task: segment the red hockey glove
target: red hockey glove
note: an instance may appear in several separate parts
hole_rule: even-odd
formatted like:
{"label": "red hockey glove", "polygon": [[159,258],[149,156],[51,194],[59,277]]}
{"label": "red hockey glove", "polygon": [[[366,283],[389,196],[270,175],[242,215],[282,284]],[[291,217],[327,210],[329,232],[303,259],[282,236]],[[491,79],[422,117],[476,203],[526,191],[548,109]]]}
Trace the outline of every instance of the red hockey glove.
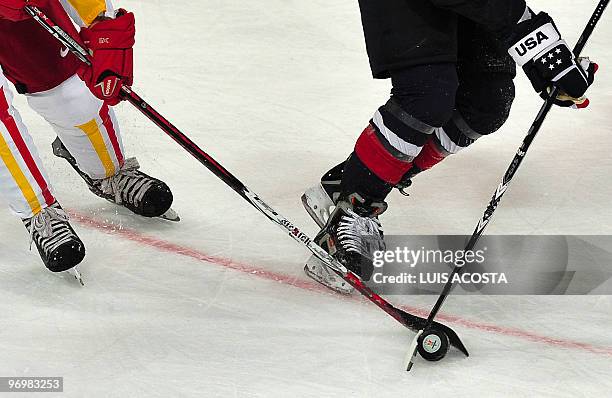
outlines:
{"label": "red hockey glove", "polygon": [[80,36],[90,51],[92,63],[92,67],[84,67],[78,73],[96,97],[105,101],[110,105],[117,105],[121,100],[121,88],[125,85],[133,85],[133,46],[135,42],[135,19],[133,13],[120,9],[115,19],[109,19],[103,20],[81,30]]}
{"label": "red hockey glove", "polygon": [[23,10],[26,5],[38,7],[44,7],[48,1],[44,0],[0,0],[0,19],[7,19],[13,21],[19,21],[31,18],[29,14]]}

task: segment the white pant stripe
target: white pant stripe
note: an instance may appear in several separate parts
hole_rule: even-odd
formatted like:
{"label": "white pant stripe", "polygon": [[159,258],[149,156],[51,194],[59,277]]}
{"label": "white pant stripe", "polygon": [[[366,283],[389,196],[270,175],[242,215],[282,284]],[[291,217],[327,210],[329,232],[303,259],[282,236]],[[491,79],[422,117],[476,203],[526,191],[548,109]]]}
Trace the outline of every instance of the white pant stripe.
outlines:
{"label": "white pant stripe", "polygon": [[417,156],[420,152],[421,148],[402,139],[396,134],[385,126],[383,118],[379,111],[376,111],[373,118],[373,122],[381,133],[392,146],[399,151],[404,154],[408,156],[413,158]]}

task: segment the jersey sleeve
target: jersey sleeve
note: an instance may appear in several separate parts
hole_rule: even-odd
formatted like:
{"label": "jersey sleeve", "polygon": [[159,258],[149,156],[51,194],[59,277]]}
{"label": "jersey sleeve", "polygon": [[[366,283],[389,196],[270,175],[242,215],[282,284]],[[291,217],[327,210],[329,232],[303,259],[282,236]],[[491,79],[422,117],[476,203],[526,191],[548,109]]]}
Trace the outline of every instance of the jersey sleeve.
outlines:
{"label": "jersey sleeve", "polygon": [[525,0],[430,0],[435,6],[452,11],[486,27],[489,30],[496,33],[503,34],[519,22],[525,15],[527,8]]}
{"label": "jersey sleeve", "polygon": [[99,15],[104,14],[108,16],[112,16],[114,10],[111,0],[60,0],[63,7],[75,23],[81,27],[89,26]]}

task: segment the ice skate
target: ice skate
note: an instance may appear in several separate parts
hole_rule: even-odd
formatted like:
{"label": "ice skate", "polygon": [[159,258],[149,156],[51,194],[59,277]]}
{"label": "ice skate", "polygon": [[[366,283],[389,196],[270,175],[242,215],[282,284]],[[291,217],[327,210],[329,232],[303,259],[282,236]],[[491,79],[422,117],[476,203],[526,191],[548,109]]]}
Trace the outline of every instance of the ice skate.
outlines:
{"label": "ice skate", "polygon": [[146,174],[139,171],[139,164],[136,158],[128,158],[117,174],[111,177],[99,180],[93,180],[92,185],[88,187],[94,194],[119,205],[122,205],[136,214],[146,217],[160,217],[169,210],[173,200],[172,193],[165,183]]}
{"label": "ice skate", "polygon": [[113,176],[102,179],[93,179],[79,169],[74,158],[57,137],[52,146],[54,155],[66,159],[84,180],[92,193],[111,202],[122,206],[141,216],[148,217],[157,217],[172,221],[181,221],[178,215],[171,207],[173,196],[168,186],[162,181],[139,171],[139,164],[136,158],[128,158],[118,172]]}
{"label": "ice skate", "polygon": [[365,280],[369,279],[373,270],[372,263],[374,252],[385,249],[383,230],[377,216],[386,210],[386,202],[377,203],[367,201],[357,194],[351,194],[345,199],[341,199],[337,204],[327,223],[315,238],[316,242],[331,255],[353,272]]}
{"label": "ice skate", "polygon": [[[368,279],[371,272],[372,254],[374,250],[384,250],[382,226],[376,217],[387,209],[386,202],[367,200],[357,194],[352,194],[341,198],[341,183],[346,162],[342,162],[323,175],[320,184],[307,190],[302,197],[302,202],[306,210],[313,219],[322,229],[316,237],[315,241],[350,270],[362,277]],[[324,264],[312,256],[304,267],[305,273],[311,278],[337,292],[350,295],[354,288]]]}
{"label": "ice skate", "polygon": [[30,235],[30,239],[36,246],[43,262],[48,269],[53,272],[60,272],[67,271],[73,268],[81,262],[85,255],[85,248],[82,242],[73,229],[70,224],[68,215],[63,211],[59,204],[56,202],[50,206],[42,210],[34,216],[23,220],[24,224]]}
{"label": "ice skate", "polygon": [[[316,215],[311,214],[317,223],[325,218],[327,220],[315,240],[319,245],[350,270],[366,280],[371,276],[373,253],[378,250],[384,250],[383,231],[377,216],[386,210],[386,203],[380,203],[368,202],[357,194],[351,194],[346,200],[341,199],[336,206],[327,195],[328,201],[317,202]],[[311,257],[304,268],[305,273],[314,280],[339,293],[349,294],[354,290],[351,286],[332,270],[315,258]],[[304,195],[309,199],[324,197],[321,191],[325,192],[321,185],[321,190],[317,193],[312,189]],[[319,206],[322,202],[325,206]]]}
{"label": "ice skate", "polygon": [[[340,193],[340,185],[344,163],[343,162],[332,169],[322,177],[320,184],[310,188],[302,195],[301,199],[304,207],[308,213],[320,228],[324,228],[332,213],[335,208],[335,204],[333,198],[337,199]],[[314,256],[311,256],[304,267],[304,271],[309,277],[336,292],[348,295],[352,293],[354,289],[342,278]]]}

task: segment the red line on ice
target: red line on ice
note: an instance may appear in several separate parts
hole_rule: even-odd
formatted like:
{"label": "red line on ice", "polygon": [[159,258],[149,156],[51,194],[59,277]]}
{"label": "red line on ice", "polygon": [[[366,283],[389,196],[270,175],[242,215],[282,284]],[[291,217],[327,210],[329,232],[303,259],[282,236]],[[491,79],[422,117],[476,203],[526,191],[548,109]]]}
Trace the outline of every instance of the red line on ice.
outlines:
{"label": "red line on ice", "polygon": [[[317,283],[300,279],[222,257],[206,254],[198,250],[153,237],[144,235],[136,231],[100,221],[86,215],[73,211],[69,211],[72,218],[80,224],[100,231],[110,235],[120,236],[133,242],[172,254],[184,256],[200,261],[215,264],[244,273],[250,274],[262,279],[273,281],[310,291],[316,291],[330,294],[342,298],[346,297],[332,293],[326,288]],[[438,320],[472,329],[508,336],[557,347],[568,349],[576,349],[602,355],[612,356],[612,347],[600,347],[574,341],[545,336],[519,329],[478,322],[447,314],[441,314],[437,316]],[[404,310],[423,317],[427,317],[428,312],[417,307],[401,306]],[[361,296],[354,295],[345,298],[356,301],[364,301]]]}

